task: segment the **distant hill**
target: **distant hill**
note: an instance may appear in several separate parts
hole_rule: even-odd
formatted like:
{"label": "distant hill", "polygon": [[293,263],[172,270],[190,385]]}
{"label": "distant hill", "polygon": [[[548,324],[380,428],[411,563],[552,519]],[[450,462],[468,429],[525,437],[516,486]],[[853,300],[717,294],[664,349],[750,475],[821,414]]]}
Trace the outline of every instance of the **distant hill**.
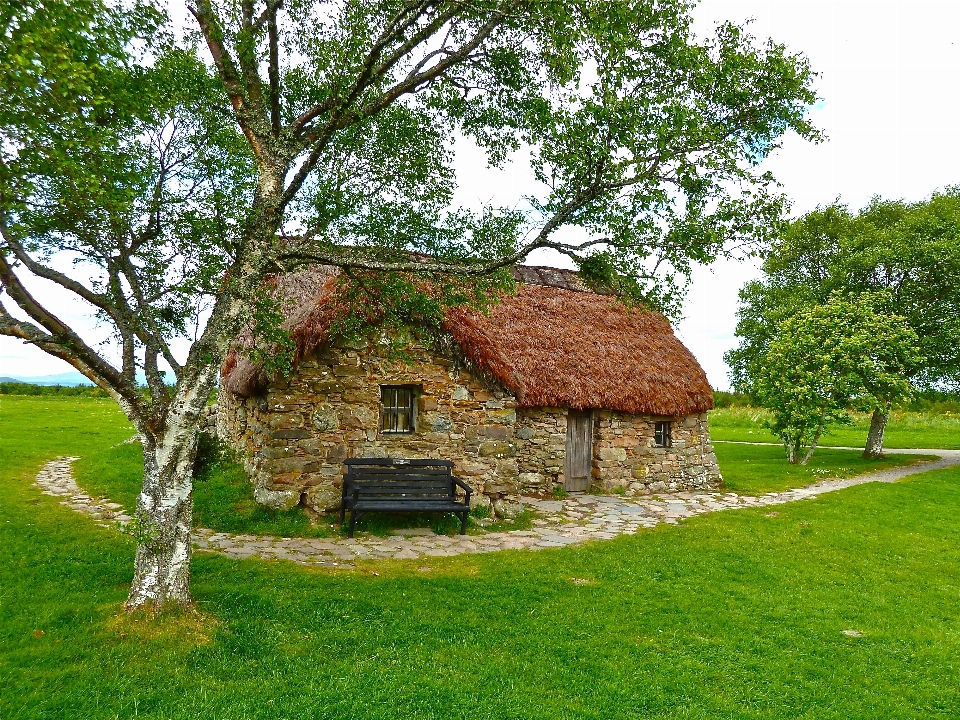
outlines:
{"label": "distant hill", "polygon": [[[53,386],[58,385],[68,387],[84,385],[94,387],[93,383],[79,372],[68,372],[59,374],[39,376],[0,377],[0,382],[7,382],[24,383],[47,386]],[[142,385],[146,384],[145,376],[142,372],[138,372],[136,379],[138,384]],[[172,381],[172,377],[168,372],[168,378]]]}
{"label": "distant hill", "polygon": [[61,374],[27,377],[10,377],[0,378],[1,382],[17,382],[49,386],[58,385],[65,386],[94,385],[84,376],[78,372],[70,372]]}

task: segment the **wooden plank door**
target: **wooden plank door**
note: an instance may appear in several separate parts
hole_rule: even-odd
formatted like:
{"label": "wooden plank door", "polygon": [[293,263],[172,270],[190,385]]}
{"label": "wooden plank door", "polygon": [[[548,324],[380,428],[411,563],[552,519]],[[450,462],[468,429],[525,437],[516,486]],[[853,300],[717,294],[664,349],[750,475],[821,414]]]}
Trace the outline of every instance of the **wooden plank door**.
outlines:
{"label": "wooden plank door", "polygon": [[575,492],[589,490],[591,482],[592,458],[593,453],[592,440],[592,413],[572,410],[568,410],[565,455],[565,490]]}

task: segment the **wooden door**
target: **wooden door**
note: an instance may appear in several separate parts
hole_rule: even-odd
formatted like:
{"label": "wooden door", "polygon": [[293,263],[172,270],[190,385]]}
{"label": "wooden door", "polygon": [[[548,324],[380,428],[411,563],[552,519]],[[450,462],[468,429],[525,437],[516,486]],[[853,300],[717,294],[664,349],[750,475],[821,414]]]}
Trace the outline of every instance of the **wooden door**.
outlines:
{"label": "wooden door", "polygon": [[592,442],[592,414],[589,410],[585,412],[568,410],[565,455],[565,482],[564,486],[567,491],[586,491],[590,489],[593,451]]}

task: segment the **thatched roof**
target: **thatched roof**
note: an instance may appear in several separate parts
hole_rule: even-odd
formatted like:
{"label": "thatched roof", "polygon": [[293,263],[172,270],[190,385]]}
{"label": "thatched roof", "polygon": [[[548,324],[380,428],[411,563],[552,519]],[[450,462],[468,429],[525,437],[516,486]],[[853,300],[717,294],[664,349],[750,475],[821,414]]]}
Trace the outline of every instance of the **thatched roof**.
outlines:
{"label": "thatched roof", "polygon": [[[444,325],[469,359],[515,393],[519,406],[589,408],[668,416],[683,416],[712,408],[712,390],[701,367],[687,348],[676,338],[668,321],[658,313],[629,308],[614,297],[588,291],[574,272],[550,268],[522,266],[513,272],[518,283],[516,295],[505,297],[485,315],[458,308],[449,312]],[[326,333],[341,309],[336,299],[336,273],[329,269],[311,269],[286,276],[278,281],[279,294],[293,302],[285,324],[297,343],[297,358],[303,358],[327,340]],[[264,387],[268,381],[249,360],[234,352],[223,368],[225,388],[245,397]]]}

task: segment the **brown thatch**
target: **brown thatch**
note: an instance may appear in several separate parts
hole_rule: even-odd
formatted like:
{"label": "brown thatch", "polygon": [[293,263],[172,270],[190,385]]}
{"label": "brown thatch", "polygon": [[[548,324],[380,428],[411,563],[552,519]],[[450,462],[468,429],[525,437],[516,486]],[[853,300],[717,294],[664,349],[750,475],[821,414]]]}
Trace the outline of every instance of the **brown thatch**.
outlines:
{"label": "brown thatch", "polygon": [[[336,299],[339,270],[328,266],[318,266],[285,275],[275,279],[276,295],[281,301],[286,318],[282,324],[283,328],[290,332],[296,344],[295,362],[298,362],[326,340],[328,331],[341,309]],[[269,384],[269,377],[239,349],[233,349],[228,354],[221,370],[222,384],[228,391],[246,398]],[[237,338],[236,347],[249,348],[253,343],[252,335],[248,330]]]}
{"label": "brown thatch", "polygon": [[[525,266],[516,269],[517,295],[505,297],[485,315],[456,309],[449,312],[444,326],[472,362],[486,370],[515,393],[520,406],[538,406],[605,409],[666,416],[683,416],[712,408],[712,391],[704,373],[694,357],[675,336],[667,320],[658,313],[628,308],[615,298],[586,291],[574,272]],[[294,301],[286,326],[296,339],[300,358],[327,340],[325,336],[337,314],[335,273],[327,271],[319,282],[316,269],[293,274],[280,282],[280,293]],[[234,356],[224,368],[225,387],[239,395],[250,395],[267,381],[246,358]]]}

